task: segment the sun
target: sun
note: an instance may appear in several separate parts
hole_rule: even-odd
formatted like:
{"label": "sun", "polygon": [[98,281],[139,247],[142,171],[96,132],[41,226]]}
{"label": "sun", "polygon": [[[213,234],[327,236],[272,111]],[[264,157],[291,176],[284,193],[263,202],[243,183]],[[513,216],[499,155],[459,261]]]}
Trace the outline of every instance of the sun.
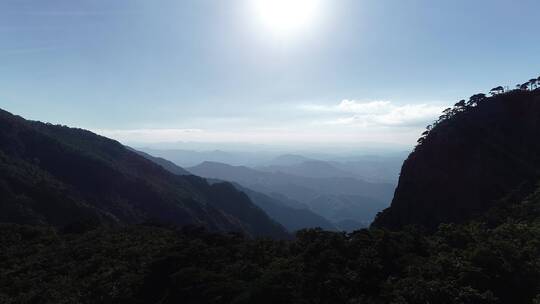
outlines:
{"label": "sun", "polygon": [[267,30],[276,35],[283,36],[287,36],[294,35],[307,30],[314,26],[322,11],[322,0],[251,0],[254,11],[254,16]]}

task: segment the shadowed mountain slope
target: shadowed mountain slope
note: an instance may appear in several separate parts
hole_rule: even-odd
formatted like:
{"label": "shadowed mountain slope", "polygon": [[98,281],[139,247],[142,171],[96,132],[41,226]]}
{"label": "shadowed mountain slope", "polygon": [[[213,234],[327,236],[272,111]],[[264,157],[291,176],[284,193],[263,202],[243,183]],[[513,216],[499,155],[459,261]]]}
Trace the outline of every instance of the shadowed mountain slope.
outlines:
{"label": "shadowed mountain slope", "polygon": [[63,226],[78,222],[90,222],[114,224],[125,224],[155,221],[176,225],[201,225],[216,231],[239,231],[255,236],[289,237],[284,228],[270,219],[262,210],[252,204],[248,197],[229,184],[208,184],[204,179],[193,176],[181,176],[170,173],[161,167],[133,152],[117,142],[84,130],[30,121],[0,110],[0,190],[2,197],[0,204],[0,221],[28,224],[45,224]]}
{"label": "shadowed mountain slope", "polygon": [[399,228],[409,224],[417,224],[432,228],[444,222],[462,222],[481,215],[510,196],[514,197],[514,201],[519,201],[532,191],[536,182],[540,180],[540,89],[532,91],[518,90],[489,97],[480,94],[472,97],[468,102],[462,101],[453,108],[446,110],[438,122],[424,134],[415,150],[403,164],[399,183],[391,206],[379,215],[374,223],[377,227]]}

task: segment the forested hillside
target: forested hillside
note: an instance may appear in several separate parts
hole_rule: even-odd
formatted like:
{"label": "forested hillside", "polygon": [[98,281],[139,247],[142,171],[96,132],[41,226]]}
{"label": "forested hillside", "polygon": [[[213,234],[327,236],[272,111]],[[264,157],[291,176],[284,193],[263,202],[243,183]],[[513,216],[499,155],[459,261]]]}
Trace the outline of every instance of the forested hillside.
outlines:
{"label": "forested hillside", "polygon": [[246,195],[236,190],[232,185],[223,183],[210,185],[204,179],[193,176],[181,176],[172,174],[117,142],[84,130],[30,121],[0,110],[0,189],[3,197],[0,203],[0,221],[13,223],[49,225],[63,227],[75,224],[112,225],[135,224],[150,221],[181,226],[190,224],[204,226],[213,231],[236,231],[255,236],[289,237],[284,228],[270,219],[264,212],[253,204]]}
{"label": "forested hillside", "polygon": [[454,108],[447,109],[436,123],[428,128],[419,141],[415,150],[404,163],[393,201],[390,207],[378,216],[374,225],[396,229],[410,224],[416,224],[435,229],[440,223],[460,223],[483,214],[489,209],[502,203],[509,197],[519,201],[532,192],[540,177],[540,89],[536,89],[535,82],[506,93],[502,87],[492,89],[493,96],[489,97],[479,94],[457,103]]}

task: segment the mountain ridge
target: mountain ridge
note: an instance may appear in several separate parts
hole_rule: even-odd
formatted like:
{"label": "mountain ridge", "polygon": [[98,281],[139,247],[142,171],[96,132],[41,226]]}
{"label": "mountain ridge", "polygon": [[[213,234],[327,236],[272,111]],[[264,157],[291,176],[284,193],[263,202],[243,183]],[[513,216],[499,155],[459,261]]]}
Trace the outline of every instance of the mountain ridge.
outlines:
{"label": "mountain ridge", "polygon": [[209,185],[204,179],[193,176],[180,176],[170,173],[158,165],[129,150],[120,143],[85,130],[27,120],[0,109],[0,188],[5,194],[0,206],[0,219],[9,222],[64,226],[80,221],[115,224],[130,224],[153,220],[176,225],[201,225],[215,231],[238,231],[254,236],[271,236],[282,238],[289,238],[285,229],[273,221],[244,195],[227,185]]}

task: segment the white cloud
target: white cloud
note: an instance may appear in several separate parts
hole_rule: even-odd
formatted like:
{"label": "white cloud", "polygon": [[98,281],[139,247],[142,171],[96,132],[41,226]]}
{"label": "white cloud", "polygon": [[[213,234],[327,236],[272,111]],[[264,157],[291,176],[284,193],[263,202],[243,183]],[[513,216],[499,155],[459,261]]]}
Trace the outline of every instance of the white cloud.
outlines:
{"label": "white cloud", "polygon": [[360,102],[353,100],[343,100],[336,108],[342,112],[360,114],[383,114],[389,111],[392,107],[391,102],[387,101],[380,101]]}
{"label": "white cloud", "polygon": [[362,102],[354,100],[342,100],[339,104],[331,106],[317,105],[305,105],[301,107],[305,110],[326,113],[331,117],[324,121],[325,124],[334,125],[355,125],[367,127],[380,126],[420,126],[431,123],[442,111],[445,107],[441,105],[423,104],[413,104],[397,105],[389,101],[376,101]]}

